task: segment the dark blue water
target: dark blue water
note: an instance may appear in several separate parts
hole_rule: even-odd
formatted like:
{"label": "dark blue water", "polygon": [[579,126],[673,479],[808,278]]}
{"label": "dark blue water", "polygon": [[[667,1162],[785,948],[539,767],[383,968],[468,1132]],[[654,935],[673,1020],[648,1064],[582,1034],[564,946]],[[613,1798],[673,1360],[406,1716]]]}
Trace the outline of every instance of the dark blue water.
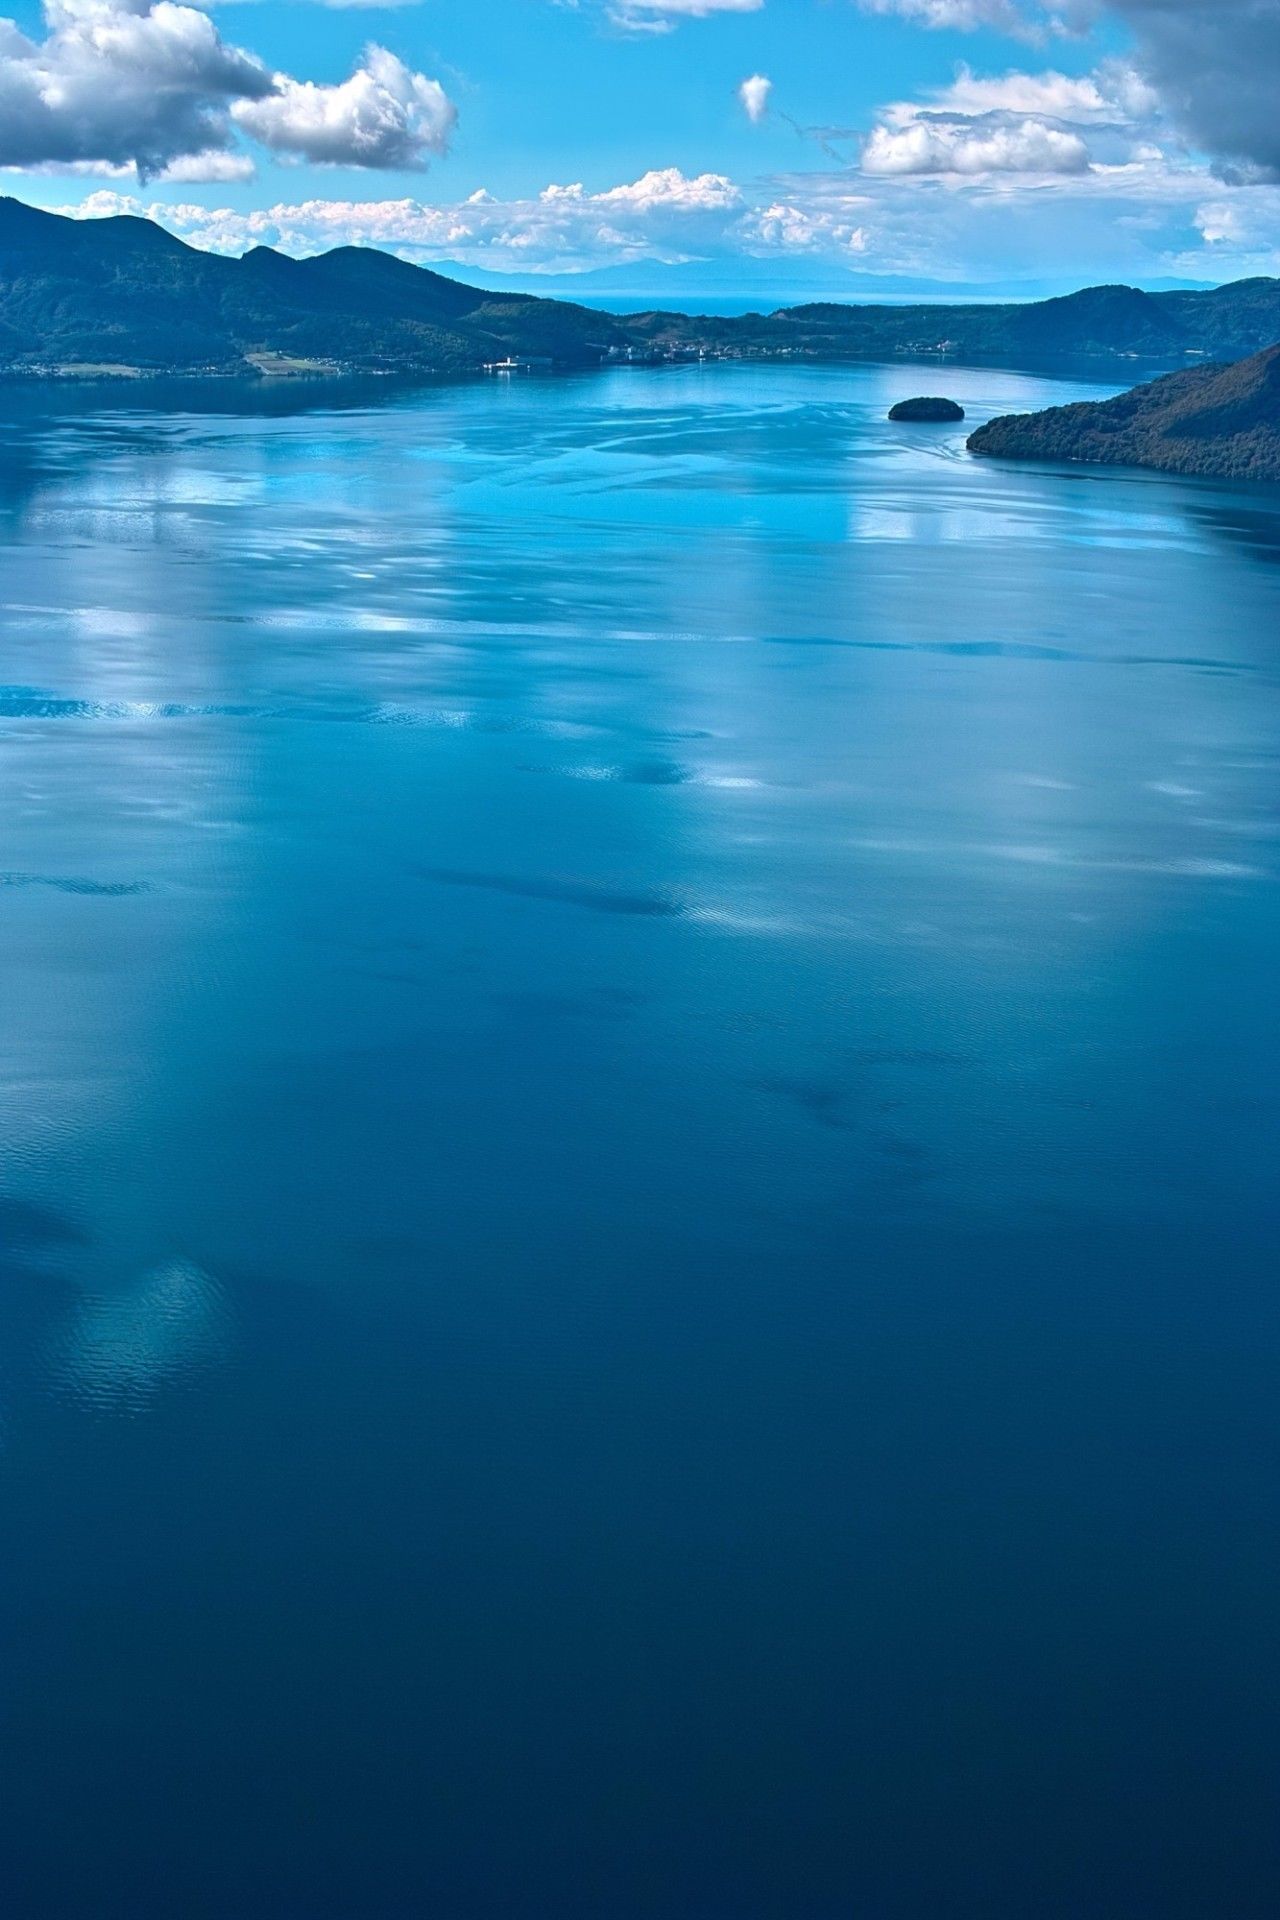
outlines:
{"label": "dark blue water", "polygon": [[[1280,512],[1270,497],[1118,473],[1023,471],[971,462],[952,429],[888,427],[889,402],[937,383],[920,370],[716,368],[384,396],[208,395],[208,411],[148,412],[145,395],[13,397],[0,430],[0,1005],[0,1524],[0,1907],[25,1920],[1253,1920],[1276,1912],[1277,937],[1280,932]],[[973,417],[1064,396],[1049,380],[950,372]]]}

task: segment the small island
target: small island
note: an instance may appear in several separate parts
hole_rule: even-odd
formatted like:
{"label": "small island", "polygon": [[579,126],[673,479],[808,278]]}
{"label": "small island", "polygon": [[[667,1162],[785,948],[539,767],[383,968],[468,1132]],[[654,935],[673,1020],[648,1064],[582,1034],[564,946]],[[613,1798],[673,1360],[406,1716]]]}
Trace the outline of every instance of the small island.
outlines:
{"label": "small island", "polygon": [[956,401],[942,397],[920,397],[905,400],[894,405],[889,411],[888,418],[891,422],[913,422],[953,423],[965,420],[965,410]]}

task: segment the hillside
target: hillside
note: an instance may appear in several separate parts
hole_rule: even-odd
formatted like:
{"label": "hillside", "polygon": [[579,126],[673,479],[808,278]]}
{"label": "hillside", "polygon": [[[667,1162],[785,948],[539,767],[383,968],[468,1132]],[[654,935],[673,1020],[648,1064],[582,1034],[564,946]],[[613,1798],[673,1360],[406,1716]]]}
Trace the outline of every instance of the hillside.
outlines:
{"label": "hillside", "polygon": [[825,301],[739,318],[653,312],[622,317],[529,293],[489,293],[373,249],[348,247],[302,260],[259,247],[238,260],[201,252],[147,220],[125,217],[76,222],[0,197],[0,370],[45,374],[95,365],[146,371],[238,371],[267,362],[366,371],[468,371],[511,354],[567,367],[596,365],[613,355],[652,360],[695,353],[761,358],[868,359],[931,355],[1023,365],[1068,357],[1128,356],[1170,365],[1190,354],[1234,357],[1280,340],[1280,280],[1251,280],[1218,289],[1150,294],[1130,287],[1092,288],[1052,301],[996,305],[847,305]]}
{"label": "hillside", "polygon": [[1169,375],[1109,401],[1056,408],[1034,414],[1001,417],[976,430],[967,443],[974,453],[1014,459],[1103,463],[1146,467],[1173,473],[1247,480],[1280,481],[1280,347],[1274,347],[1236,364],[1202,366]]}
{"label": "hillside", "polygon": [[267,354],[365,369],[466,370],[513,353],[544,355],[562,365],[593,364],[620,336],[611,318],[568,303],[485,293],[371,249],[344,248],[302,261],[260,247],[237,261],[193,249],[149,221],[127,217],[81,222],[43,213],[11,199],[0,199],[0,363],[32,370],[90,363],[168,370],[243,370],[250,355]]}
{"label": "hillside", "polygon": [[765,355],[800,354],[824,358],[878,358],[931,355],[1022,364],[1067,357],[1131,357],[1169,363],[1188,355],[1230,356],[1256,350],[1280,338],[1280,280],[1253,280],[1218,289],[1155,294],[1128,287],[1090,288],[1068,296],[1030,303],[943,305],[851,305],[816,303],[738,319],[653,313],[630,317],[622,323],[633,338],[661,351],[694,343],[711,350]]}

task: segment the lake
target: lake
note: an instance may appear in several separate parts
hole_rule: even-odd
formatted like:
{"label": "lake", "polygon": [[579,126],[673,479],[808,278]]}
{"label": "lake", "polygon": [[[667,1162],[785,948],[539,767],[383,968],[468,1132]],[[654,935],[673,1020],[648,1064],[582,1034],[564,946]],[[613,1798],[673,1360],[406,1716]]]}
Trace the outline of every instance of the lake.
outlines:
{"label": "lake", "polygon": [[711,366],[448,387],[10,391],[0,432],[0,993],[0,1517],[4,1531],[0,1903],[26,1920],[1255,1920],[1276,1912],[1277,1248],[1280,498],[1142,474],[1004,468],[967,457],[963,429],[887,425],[893,400],[943,390],[980,419],[1113,387],[984,369]]}

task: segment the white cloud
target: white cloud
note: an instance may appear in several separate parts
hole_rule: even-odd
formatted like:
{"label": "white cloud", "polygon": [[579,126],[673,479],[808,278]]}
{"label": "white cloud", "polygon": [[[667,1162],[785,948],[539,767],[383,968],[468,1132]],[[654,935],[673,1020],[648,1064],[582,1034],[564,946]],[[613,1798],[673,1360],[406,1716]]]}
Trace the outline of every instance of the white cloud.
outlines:
{"label": "white cloud", "polygon": [[1029,17],[1011,0],[858,0],[865,11],[885,15],[895,15],[932,29],[971,32],[984,28],[990,28],[1021,36],[1030,30]]}
{"label": "white cloud", "polygon": [[1217,245],[1228,242],[1237,242],[1246,236],[1246,225],[1238,208],[1229,203],[1220,202],[1205,205],[1197,209],[1194,217],[1195,225],[1208,245]]}
{"label": "white cloud", "polygon": [[647,259],[672,261],[735,247],[734,233],[746,210],[742,189],[723,175],[686,176],[676,169],[658,169],[612,188],[590,193],[582,184],[550,185],[532,200],[501,201],[482,191],[453,205],[435,206],[410,198],[376,201],[301,200],[245,213],[190,204],[143,203],[135,197],[102,190],[66,211],[90,218],[118,212],[145,213],[195,245],[235,254],[264,243],[301,256],[341,244],[373,244],[418,260],[447,257],[528,271],[571,270],[616,261]]}
{"label": "white cloud", "polygon": [[172,0],[45,0],[45,39],[32,41],[11,21],[0,21],[0,168],[133,171],[139,179],[241,179],[253,166],[236,144],[237,126],[276,151],[376,168],[422,165],[425,154],[444,151],[455,111],[437,82],[410,71],[382,49],[370,48],[351,79],[336,87],[318,87],[269,70],[255,55],[224,40],[207,13]]}
{"label": "white cloud", "polygon": [[677,210],[682,213],[725,210],[739,206],[742,197],[739,188],[725,176],[707,173],[691,178],[674,168],[650,171],[632,183],[616,187],[588,197],[590,204],[612,208],[623,206],[642,212]]}
{"label": "white cloud", "polygon": [[[1232,277],[1280,275],[1280,187],[1257,186],[1235,192],[1232,197],[1206,201],[1194,212],[1193,225],[1208,254],[1209,272],[1214,278],[1229,272]],[[1205,273],[1204,262],[1189,270]]]}
{"label": "white cloud", "polygon": [[1115,166],[1143,157],[1160,157],[1157,97],[1132,67],[1110,60],[1088,74],[1072,76],[1053,69],[1039,72],[1013,71],[984,77],[961,63],[950,85],[933,91],[922,101],[895,102],[883,108],[861,151],[864,172],[880,175],[948,176],[960,179],[999,174],[1033,177],[1083,173],[1092,166]]}
{"label": "white cloud", "polygon": [[764,7],[764,0],[613,0],[607,10],[615,24],[628,31],[637,33],[662,34],[671,32],[681,19],[701,19],[720,14],[742,14],[758,12]]}
{"label": "white cloud", "polygon": [[885,175],[951,174],[968,176],[991,173],[1055,174],[1084,172],[1089,163],[1088,149],[1079,134],[1060,131],[1034,118],[1012,124],[987,127],[975,124],[919,120],[899,128],[883,126],[873,130],[863,151],[862,166],[866,173]]}
{"label": "white cloud", "polygon": [[773,81],[758,72],[744,80],[738,88],[738,98],[749,120],[754,124],[760,124],[767,115],[770,96],[773,90]]}
{"label": "white cloud", "polygon": [[[864,11],[881,15],[893,15],[933,31],[968,33],[993,30],[1024,41],[1039,42],[1081,33],[1093,24],[1100,7],[1112,0],[856,0]],[[1151,4],[1162,5],[1164,0],[1151,0]]]}
{"label": "white cloud", "polygon": [[242,129],[271,150],[317,163],[387,169],[417,169],[426,164],[427,156],[445,153],[456,122],[456,110],[439,83],[407,68],[395,55],[371,43],[349,79],[329,87],[276,74],[273,92],[266,97],[237,103],[232,109],[233,118]]}
{"label": "white cloud", "polygon": [[932,28],[971,31],[983,25],[1000,25],[1018,16],[1009,0],[860,0],[865,11],[883,14],[893,14],[918,21]]}
{"label": "white cloud", "polygon": [[254,56],[224,42],[206,13],[166,0],[130,8],[110,0],[50,0],[46,8],[47,36],[32,42],[10,21],[0,23],[0,166],[16,167],[101,162],[111,166],[135,166],[141,178],[157,174],[182,157],[226,149],[230,143],[227,114],[232,102],[258,99],[272,90],[272,75]]}
{"label": "white cloud", "polygon": [[1000,112],[1080,123],[1147,118],[1157,111],[1157,96],[1133,69],[1120,63],[1106,63],[1091,73],[1074,77],[1053,70],[1037,73],[1011,71],[999,76],[982,77],[962,63],[952,84],[929,95],[931,107],[960,114],[977,115]]}
{"label": "white cloud", "polygon": [[1079,31],[1111,16],[1134,36],[1133,60],[1145,83],[1159,93],[1168,114],[1203,151],[1223,163],[1280,180],[1280,119],[1275,106],[1280,79],[1280,5],[1277,0],[935,0],[857,0],[864,11],[895,15],[928,28],[971,32],[985,27],[1032,40]]}
{"label": "white cloud", "polygon": [[781,252],[787,254],[815,254],[835,258],[865,255],[871,242],[867,226],[857,223],[857,212],[870,204],[864,196],[848,195],[831,205],[814,207],[800,204],[795,199],[775,201],[752,212],[741,222],[739,230],[743,243],[758,255]]}
{"label": "white cloud", "polygon": [[169,163],[157,178],[157,183],[192,184],[241,182],[253,178],[256,170],[252,158],[244,153],[215,150],[180,156]]}

